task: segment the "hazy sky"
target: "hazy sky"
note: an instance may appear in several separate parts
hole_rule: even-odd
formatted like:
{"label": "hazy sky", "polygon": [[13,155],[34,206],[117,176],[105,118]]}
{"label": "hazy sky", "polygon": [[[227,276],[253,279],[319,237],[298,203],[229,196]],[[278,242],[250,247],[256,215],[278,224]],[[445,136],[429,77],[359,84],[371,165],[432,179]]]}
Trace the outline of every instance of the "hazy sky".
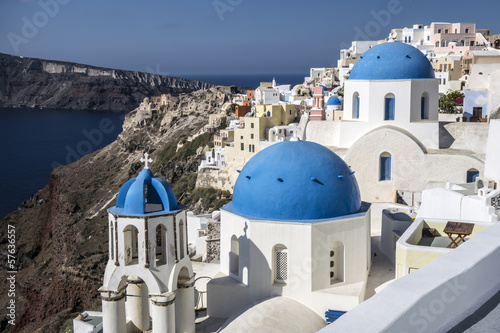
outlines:
{"label": "hazy sky", "polygon": [[427,24],[433,22],[476,22],[478,28],[490,28],[494,34],[500,34],[499,0],[381,0],[311,0],[305,1],[283,0],[21,0],[0,0],[0,52],[39,58],[70,61],[99,66],[174,75],[189,74],[272,73],[306,73],[310,67],[321,67],[336,64],[340,49],[353,39],[364,40],[385,38],[392,28],[401,28],[418,23]]}

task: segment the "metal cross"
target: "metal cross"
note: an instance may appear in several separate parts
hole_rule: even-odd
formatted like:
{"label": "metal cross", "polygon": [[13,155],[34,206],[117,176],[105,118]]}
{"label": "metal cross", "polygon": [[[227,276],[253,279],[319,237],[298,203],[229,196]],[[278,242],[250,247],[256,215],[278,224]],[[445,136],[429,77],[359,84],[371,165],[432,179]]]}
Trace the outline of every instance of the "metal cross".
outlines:
{"label": "metal cross", "polygon": [[145,163],[145,167],[143,168],[148,169],[149,169],[149,167],[148,163],[150,163],[154,161],[150,158],[148,158],[149,154],[147,152],[144,154],[144,158],[142,158],[141,157],[140,162]]}

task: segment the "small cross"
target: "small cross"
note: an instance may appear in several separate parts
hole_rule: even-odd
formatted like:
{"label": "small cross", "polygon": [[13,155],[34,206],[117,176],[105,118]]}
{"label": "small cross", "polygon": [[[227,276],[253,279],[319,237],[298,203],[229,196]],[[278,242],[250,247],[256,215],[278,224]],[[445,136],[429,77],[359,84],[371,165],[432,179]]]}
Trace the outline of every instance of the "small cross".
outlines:
{"label": "small cross", "polygon": [[144,158],[142,158],[141,157],[140,162],[145,163],[145,167],[143,168],[148,169],[149,169],[149,167],[148,163],[150,163],[154,161],[150,158],[148,158],[149,154],[147,152],[144,154]]}

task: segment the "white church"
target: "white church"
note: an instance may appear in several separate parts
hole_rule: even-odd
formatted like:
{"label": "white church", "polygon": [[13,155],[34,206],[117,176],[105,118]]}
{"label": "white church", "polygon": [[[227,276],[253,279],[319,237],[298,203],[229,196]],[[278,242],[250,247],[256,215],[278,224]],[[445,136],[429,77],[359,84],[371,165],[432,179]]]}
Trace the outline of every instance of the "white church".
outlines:
{"label": "white church", "polygon": [[[167,182],[162,179],[154,177],[148,166],[151,161],[146,153],[145,158],[140,160],[145,163],[145,167],[136,178],[130,180],[123,185],[118,194],[115,206],[109,209],[109,260],[105,270],[103,286],[99,289],[102,300],[103,331],[107,333],[142,332],[150,330],[154,333],[195,332],[194,291],[194,274],[187,250],[186,208],[178,203],[172,189]],[[153,324],[150,328],[150,317]]]}

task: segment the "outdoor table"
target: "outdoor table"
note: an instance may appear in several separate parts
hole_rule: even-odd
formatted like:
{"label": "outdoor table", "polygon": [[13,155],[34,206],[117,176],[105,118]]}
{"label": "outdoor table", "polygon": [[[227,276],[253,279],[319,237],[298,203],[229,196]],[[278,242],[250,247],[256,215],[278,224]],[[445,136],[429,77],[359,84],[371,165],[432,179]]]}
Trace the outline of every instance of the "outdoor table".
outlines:
{"label": "outdoor table", "polygon": [[472,232],[475,225],[471,223],[457,222],[448,221],[444,229],[444,233],[446,233],[451,240],[451,243],[446,248],[456,248],[461,242],[465,242],[465,237],[470,235]]}

